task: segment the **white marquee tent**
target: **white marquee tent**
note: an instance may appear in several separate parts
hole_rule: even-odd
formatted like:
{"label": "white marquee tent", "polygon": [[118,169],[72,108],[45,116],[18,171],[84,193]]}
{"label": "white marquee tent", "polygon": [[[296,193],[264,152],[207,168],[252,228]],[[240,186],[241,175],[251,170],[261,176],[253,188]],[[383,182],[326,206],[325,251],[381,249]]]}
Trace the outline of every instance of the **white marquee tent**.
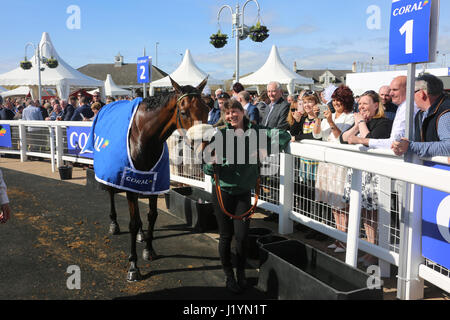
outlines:
{"label": "white marquee tent", "polygon": [[[81,88],[94,88],[99,87],[103,91],[103,81],[92,78],[85,75],[68,65],[57,53],[51,41],[49,34],[44,32],[38,47],[41,48],[41,55],[49,58],[52,56],[58,60],[59,66],[53,69],[41,64],[41,68],[44,66],[45,70],[41,72],[41,87],[55,87],[60,98],[67,99],[71,91]],[[28,70],[24,70],[20,67],[6,73],[0,75],[0,85],[17,86],[27,86],[31,89],[33,98],[37,98],[38,94],[38,71],[36,59],[34,55],[30,60],[33,66]]]}
{"label": "white marquee tent", "polygon": [[[131,96],[132,92],[129,90],[124,89],[116,85],[112,78],[110,74],[107,74],[107,77],[104,83],[105,95],[113,97],[118,96]],[[93,95],[94,93],[99,92],[99,88],[94,90],[88,91],[88,93]]]}
{"label": "white marquee tent", "polygon": [[[174,80],[180,85],[184,86],[187,85],[196,86],[200,84],[208,75],[197,66],[194,61],[192,57],[189,49],[187,49],[184,56],[183,60],[179,66],[174,72],[169,75]],[[168,76],[150,84],[150,95],[154,95],[154,88],[159,87],[173,87]],[[215,79],[208,77],[208,86],[223,86],[223,81]]]}
{"label": "white marquee tent", "polygon": [[26,86],[20,86],[22,87],[15,88],[15,89],[3,92],[0,93],[0,94],[3,98],[10,97],[27,96],[30,92],[30,88]]}
{"label": "white marquee tent", "polygon": [[277,47],[273,45],[269,56],[264,65],[260,69],[249,75],[240,79],[239,82],[245,86],[258,85],[266,85],[272,81],[276,81],[283,85],[286,85],[289,93],[290,94],[294,93],[295,85],[311,85],[314,83],[312,79],[303,77],[294,72],[284,64],[280,57]]}
{"label": "white marquee tent", "polygon": [[131,91],[129,90],[124,89],[115,84],[110,74],[107,74],[107,77],[104,83],[105,93],[106,96],[124,96],[126,95],[131,96]]}

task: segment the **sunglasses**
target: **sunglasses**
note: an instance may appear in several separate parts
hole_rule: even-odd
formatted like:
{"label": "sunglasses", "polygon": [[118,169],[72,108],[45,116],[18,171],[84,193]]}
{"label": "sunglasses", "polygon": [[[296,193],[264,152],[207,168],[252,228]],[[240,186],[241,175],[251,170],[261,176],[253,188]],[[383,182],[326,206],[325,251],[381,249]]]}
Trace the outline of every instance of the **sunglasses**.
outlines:
{"label": "sunglasses", "polygon": [[295,108],[291,108],[291,110],[290,108],[291,112],[296,112],[298,110]]}
{"label": "sunglasses", "polygon": [[217,98],[221,99],[222,98],[230,99],[229,98],[231,97],[226,93],[222,93],[218,95]]}
{"label": "sunglasses", "polygon": [[309,90],[311,91],[306,91],[303,96],[303,97],[313,95],[315,94],[315,91]]}

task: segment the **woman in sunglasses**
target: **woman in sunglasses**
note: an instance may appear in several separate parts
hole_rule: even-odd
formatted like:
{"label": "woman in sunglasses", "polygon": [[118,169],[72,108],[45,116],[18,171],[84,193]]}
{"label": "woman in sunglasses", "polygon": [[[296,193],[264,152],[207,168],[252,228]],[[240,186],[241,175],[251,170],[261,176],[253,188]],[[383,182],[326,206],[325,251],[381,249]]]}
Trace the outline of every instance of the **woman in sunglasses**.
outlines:
{"label": "woman in sunglasses", "polygon": [[[360,96],[359,107],[359,113],[354,114],[355,120],[355,125],[341,135],[341,142],[351,144],[364,144],[365,140],[370,138],[379,139],[386,139],[390,137],[391,130],[393,122],[385,117],[384,109],[379,96],[375,91],[368,91]],[[363,172],[362,175],[361,209],[362,221],[364,226],[368,242],[376,244],[377,224],[377,212],[379,181],[379,176],[368,172]],[[367,254],[358,260],[366,266],[376,264],[376,258]],[[349,175],[345,190],[344,197],[348,202],[351,185],[351,175]]]}

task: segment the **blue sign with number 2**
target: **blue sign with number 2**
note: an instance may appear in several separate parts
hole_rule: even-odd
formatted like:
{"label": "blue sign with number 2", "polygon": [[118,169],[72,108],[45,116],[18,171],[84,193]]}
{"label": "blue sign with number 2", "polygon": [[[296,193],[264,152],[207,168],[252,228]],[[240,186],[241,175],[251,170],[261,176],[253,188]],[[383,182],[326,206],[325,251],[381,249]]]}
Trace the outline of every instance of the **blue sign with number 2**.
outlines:
{"label": "blue sign with number 2", "polygon": [[431,2],[434,0],[393,0],[391,14],[389,52],[390,65],[427,62],[430,58],[430,32],[431,10]]}
{"label": "blue sign with number 2", "polygon": [[141,57],[137,59],[137,82],[140,83],[149,83],[151,78],[150,65],[151,67],[151,59],[147,56],[143,57]]}

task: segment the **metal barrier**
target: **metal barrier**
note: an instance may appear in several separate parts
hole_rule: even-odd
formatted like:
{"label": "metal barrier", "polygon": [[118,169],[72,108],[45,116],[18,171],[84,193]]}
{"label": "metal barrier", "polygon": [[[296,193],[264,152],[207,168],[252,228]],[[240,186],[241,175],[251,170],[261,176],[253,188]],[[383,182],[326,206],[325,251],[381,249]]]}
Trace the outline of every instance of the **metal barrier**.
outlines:
{"label": "metal barrier", "polygon": [[[381,276],[389,276],[391,264],[399,267],[398,284],[398,298],[403,299],[419,299],[423,297],[424,279],[450,293],[450,271],[432,261],[423,258],[421,248],[421,187],[425,187],[450,193],[450,172],[421,165],[421,161],[406,163],[390,151],[369,150],[360,146],[352,146],[306,140],[299,143],[290,143],[290,150],[271,159],[270,163],[276,167],[275,174],[262,179],[259,207],[279,214],[279,234],[293,233],[293,222],[300,223],[347,244],[345,262],[356,267],[358,249],[378,258]],[[20,154],[22,162],[29,156],[51,159],[52,171],[64,161],[92,164],[94,160],[68,154],[66,131],[67,126],[91,126],[91,122],[0,121],[11,126],[12,148],[0,148],[0,153]],[[170,153],[171,180],[211,191],[212,187],[210,177],[204,175],[200,164],[195,164],[193,151],[184,145],[182,138],[175,132],[167,141]],[[327,198],[320,190],[328,183],[338,184],[337,190],[346,190],[345,200],[340,193],[332,194],[334,199]],[[373,202],[376,206],[367,206],[368,196],[362,186],[367,181],[371,181],[370,196],[377,195]],[[368,209],[361,212],[362,201]],[[337,218],[340,212],[343,218]]]}

